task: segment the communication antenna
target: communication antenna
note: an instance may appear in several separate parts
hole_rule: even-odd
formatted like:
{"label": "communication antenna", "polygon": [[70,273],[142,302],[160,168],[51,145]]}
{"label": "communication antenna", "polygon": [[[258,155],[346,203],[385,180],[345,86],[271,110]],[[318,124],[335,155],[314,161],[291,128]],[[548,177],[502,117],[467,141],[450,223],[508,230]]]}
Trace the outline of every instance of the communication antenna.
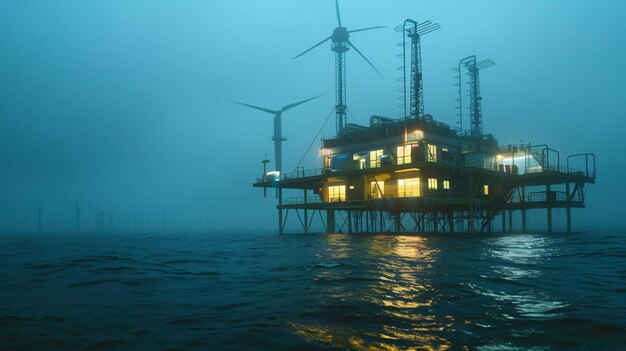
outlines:
{"label": "communication antenna", "polygon": [[[267,165],[270,161],[267,157],[267,155],[265,155],[265,159],[263,161],[262,159],[263,166],[263,170],[262,179],[265,179],[265,177],[267,173]],[[267,189],[268,188],[264,187],[264,197],[266,197],[267,193]]]}
{"label": "communication antenna", "polygon": [[463,93],[462,84],[464,75],[468,75],[469,93],[469,104],[470,126],[470,135],[474,137],[483,137],[482,113],[481,104],[482,97],[480,93],[479,71],[496,65],[494,61],[490,59],[485,59],[478,62],[475,55],[471,55],[460,60],[458,66],[452,69],[459,72],[458,78],[459,106],[459,124],[462,132],[462,120],[463,108],[462,104],[463,98]]}
{"label": "communication antenna", "polygon": [[[403,92],[403,98],[404,118],[420,118],[424,116],[423,83],[421,49],[421,37],[425,35],[441,28],[438,23],[433,23],[429,20],[419,23],[411,19],[406,19],[402,25],[395,28],[396,32],[403,32],[403,42],[397,44],[403,48],[402,54],[398,55],[402,60],[403,65],[397,68],[403,72],[402,80],[403,84],[402,90]],[[410,76],[407,82],[406,59],[406,38],[408,37],[411,43],[410,66]],[[410,95],[409,101],[407,105],[407,85]],[[409,111],[406,110],[408,105]]]}

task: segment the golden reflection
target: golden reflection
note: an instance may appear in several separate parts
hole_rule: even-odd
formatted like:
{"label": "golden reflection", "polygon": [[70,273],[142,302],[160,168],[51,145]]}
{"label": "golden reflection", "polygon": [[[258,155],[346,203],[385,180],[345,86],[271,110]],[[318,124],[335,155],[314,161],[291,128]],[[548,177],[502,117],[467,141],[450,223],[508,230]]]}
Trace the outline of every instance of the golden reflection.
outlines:
{"label": "golden reflection", "polygon": [[[314,325],[294,322],[290,324],[295,334],[310,342],[341,349],[376,351],[411,350],[447,350],[453,348],[452,343],[442,336],[454,331],[455,318],[448,315],[437,315],[433,310],[439,299],[439,294],[432,286],[433,265],[438,258],[439,250],[431,246],[427,238],[416,236],[397,236],[377,235],[357,238],[340,234],[326,235],[328,252],[323,252],[322,256],[338,259],[351,259],[351,263],[367,265],[363,267],[355,267],[353,271],[372,279],[361,285],[337,284],[325,287],[331,300],[329,305],[346,303],[363,306],[362,311],[370,311],[366,319],[376,321],[367,323],[360,328],[338,322],[327,325]],[[318,276],[341,275],[329,267],[318,273]],[[358,253],[364,257],[353,257]]]}
{"label": "golden reflection", "polygon": [[336,233],[337,234],[330,234],[326,235],[327,245],[327,252],[332,259],[346,259],[350,258],[350,254],[352,250],[352,246],[349,235]]}
{"label": "golden reflection", "polygon": [[[365,333],[360,337],[354,335],[360,332],[355,329],[351,328],[333,328],[333,329],[296,323],[291,323],[290,326],[295,334],[310,342],[329,345],[335,348],[364,351],[416,351],[420,350],[435,351],[441,351],[448,350],[453,346],[450,342],[440,337],[417,333],[410,331],[393,331],[387,335],[383,334]],[[409,341],[415,344],[410,346],[400,345],[395,345],[388,342],[390,340],[396,340]],[[373,341],[372,338],[380,340]]]}

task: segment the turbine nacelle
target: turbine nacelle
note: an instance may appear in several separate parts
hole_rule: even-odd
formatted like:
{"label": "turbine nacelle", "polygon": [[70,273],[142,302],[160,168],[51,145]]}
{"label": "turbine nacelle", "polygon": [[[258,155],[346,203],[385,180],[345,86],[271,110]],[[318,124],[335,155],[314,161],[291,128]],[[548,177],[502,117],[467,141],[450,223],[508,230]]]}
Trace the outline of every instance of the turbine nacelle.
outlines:
{"label": "turbine nacelle", "polygon": [[332,34],[293,58],[295,59],[307,53],[326,42],[331,40],[331,49],[335,54],[335,86],[336,106],[335,110],[336,114],[337,135],[339,135],[346,126],[346,88],[345,65],[345,53],[352,48],[380,75],[380,72],[350,40],[350,33],[370,30],[384,27],[383,26],[371,27],[354,30],[349,30],[342,25],[339,8],[338,0],[335,0],[337,20],[338,26],[334,29]]}
{"label": "turbine nacelle", "polygon": [[332,42],[335,43],[345,43],[349,41],[349,31],[344,27],[338,27],[336,28],[335,28],[331,37]]}

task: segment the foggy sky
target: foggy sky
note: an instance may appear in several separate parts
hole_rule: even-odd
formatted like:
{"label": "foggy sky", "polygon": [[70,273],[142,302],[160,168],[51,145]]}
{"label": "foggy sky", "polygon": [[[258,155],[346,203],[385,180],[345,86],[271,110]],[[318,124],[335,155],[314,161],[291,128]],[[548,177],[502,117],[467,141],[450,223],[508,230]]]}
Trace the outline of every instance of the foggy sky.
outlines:
{"label": "foggy sky", "polygon": [[[295,60],[291,58],[330,35],[336,24],[333,0],[126,1],[36,1],[0,1],[0,231],[36,230],[37,201],[43,205],[47,230],[73,229],[73,200],[81,196],[83,229],[93,231],[96,204],[117,216],[120,228],[130,228],[135,213],[143,229],[149,215],[152,229],[162,227],[162,214],[166,212],[170,229],[202,229],[209,212],[211,230],[276,229],[275,199],[250,185],[261,174],[264,155],[273,158],[272,116],[228,102],[237,100],[274,109],[321,93],[325,96],[289,111],[283,117],[283,132],[289,139],[284,145],[283,170],[294,168],[334,105],[334,56],[328,43]],[[626,193],[619,184],[626,175],[625,113],[626,3],[622,1],[387,1],[341,0],[342,24],[350,29],[384,25],[388,28],[353,34],[351,39],[382,73],[381,77],[351,50],[347,55],[347,106],[359,124],[367,124],[372,114],[399,117],[397,83],[401,35],[392,29],[408,18],[438,22],[442,28],[422,38],[425,108],[436,120],[455,125],[455,91],[452,68],[467,55],[493,59],[497,65],[481,73],[484,132],[494,134],[501,144],[525,142],[550,144],[564,155],[594,151],[598,158],[598,184],[589,188],[586,210],[574,210],[574,229],[626,227],[626,217],[621,214]],[[318,140],[304,161],[305,168],[319,168]],[[334,116],[321,134],[334,135]]]}

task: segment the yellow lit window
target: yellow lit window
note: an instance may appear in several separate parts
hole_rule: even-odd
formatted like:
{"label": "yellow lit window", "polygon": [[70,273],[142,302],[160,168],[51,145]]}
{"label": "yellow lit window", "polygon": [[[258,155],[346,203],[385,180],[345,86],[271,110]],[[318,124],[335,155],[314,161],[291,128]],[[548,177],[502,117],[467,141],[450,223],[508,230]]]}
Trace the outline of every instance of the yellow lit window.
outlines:
{"label": "yellow lit window", "polygon": [[397,146],[397,164],[400,165],[405,164],[409,164],[412,162],[411,159],[411,145],[405,145],[401,146]]}
{"label": "yellow lit window", "polygon": [[437,179],[435,178],[429,178],[428,181],[428,189],[431,190],[437,190]]}
{"label": "yellow lit window", "polygon": [[447,189],[446,190],[450,189],[450,181],[448,180],[444,180],[443,183],[443,189]]}
{"label": "yellow lit window", "polygon": [[427,156],[428,162],[437,162],[437,146],[432,144],[427,144],[428,158]]}
{"label": "yellow lit window", "polygon": [[380,150],[376,150],[370,151],[370,168],[380,167],[380,158],[383,154],[383,149],[378,149]]}
{"label": "yellow lit window", "polygon": [[339,186],[329,186],[328,188],[329,202],[336,202],[345,201],[345,197],[346,187],[345,185],[341,185]]}
{"label": "yellow lit window", "polygon": [[489,195],[489,187],[488,185],[484,185],[483,188],[483,195]]}
{"label": "yellow lit window", "polygon": [[420,183],[420,178],[411,178],[407,179],[398,179],[398,197],[414,197],[421,196]]}
{"label": "yellow lit window", "polygon": [[372,198],[382,198],[384,194],[384,181],[372,181],[370,184],[370,193]]}

